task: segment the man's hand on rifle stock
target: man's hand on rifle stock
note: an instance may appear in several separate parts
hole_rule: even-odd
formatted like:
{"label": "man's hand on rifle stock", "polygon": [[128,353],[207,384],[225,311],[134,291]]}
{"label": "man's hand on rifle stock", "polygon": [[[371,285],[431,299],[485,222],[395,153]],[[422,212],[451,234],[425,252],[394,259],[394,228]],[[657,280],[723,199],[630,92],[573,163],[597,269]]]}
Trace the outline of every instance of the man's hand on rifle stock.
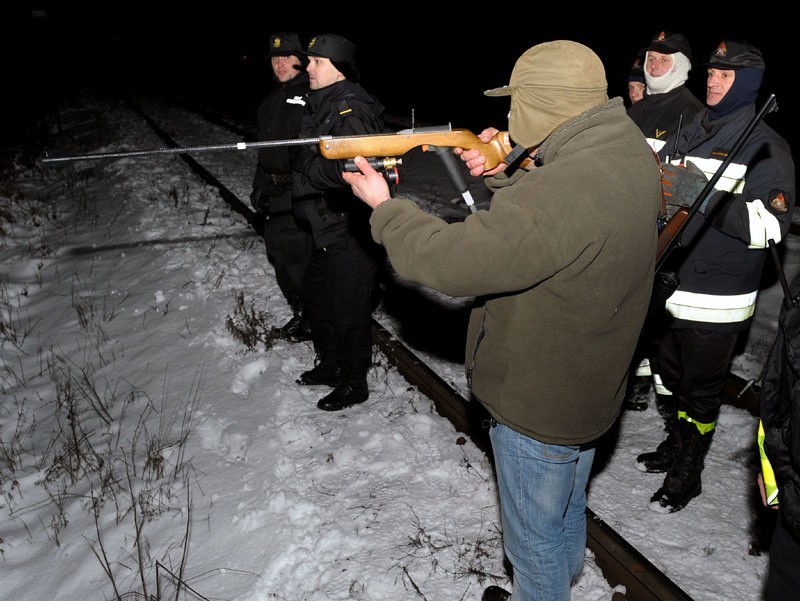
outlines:
{"label": "man's hand on rifle stock", "polygon": [[[454,148],[454,153],[462,159],[470,170],[470,174],[474,176],[481,176],[479,175],[489,176],[494,175],[504,170],[508,166],[504,163],[501,163],[491,170],[486,170],[484,166],[486,159],[479,149],[465,150],[461,148]],[[483,130],[478,136],[483,143],[489,143],[500,130],[490,127]]]}
{"label": "man's hand on rifle stock", "polygon": [[374,169],[364,157],[360,156],[355,156],[354,161],[360,172],[343,172],[342,175],[346,183],[350,185],[354,194],[373,209],[392,197],[386,180],[382,174]]}

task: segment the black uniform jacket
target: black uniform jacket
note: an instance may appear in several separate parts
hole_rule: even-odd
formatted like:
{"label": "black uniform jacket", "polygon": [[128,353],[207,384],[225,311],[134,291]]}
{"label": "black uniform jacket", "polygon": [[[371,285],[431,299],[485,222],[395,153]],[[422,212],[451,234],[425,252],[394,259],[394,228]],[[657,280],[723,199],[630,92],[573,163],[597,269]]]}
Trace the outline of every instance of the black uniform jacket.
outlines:
{"label": "black uniform jacket", "polygon": [[[320,249],[348,239],[357,230],[368,230],[369,207],[354,196],[342,177],[345,159],[331,160],[320,155],[318,146],[296,148],[292,155],[294,215],[310,224],[315,246]],[[336,136],[349,136],[385,133],[382,118],[384,107],[358,84],[349,80],[344,80],[321,89],[310,91],[307,97],[308,103],[302,122],[301,137]]]}

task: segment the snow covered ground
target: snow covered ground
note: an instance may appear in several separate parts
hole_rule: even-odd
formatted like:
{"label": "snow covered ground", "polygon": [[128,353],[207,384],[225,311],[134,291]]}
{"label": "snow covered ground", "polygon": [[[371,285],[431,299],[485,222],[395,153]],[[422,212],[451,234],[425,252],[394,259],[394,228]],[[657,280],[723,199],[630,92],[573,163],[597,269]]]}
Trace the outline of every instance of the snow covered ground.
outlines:
{"label": "snow covered ground", "polygon": [[[316,410],[316,401],[327,390],[297,386],[294,380],[313,363],[311,346],[268,339],[269,327],[282,325],[290,316],[262,248],[242,217],[229,209],[214,188],[198,180],[177,156],[42,168],[17,159],[0,184],[0,312],[3,338],[0,347],[0,598],[24,601],[128,598],[128,593],[173,595],[182,581],[181,598],[234,600],[447,599],[478,600],[487,584],[510,586],[505,575],[494,477],[486,456],[437,414],[431,402],[403,380],[378,352],[369,375],[370,401],[335,414]],[[625,412],[598,459],[589,494],[589,507],[698,601],[759,599],[769,555],[758,550],[765,516],[755,487],[757,418],[742,410],[724,406],[704,472],[704,493],[681,512],[667,516],[649,509],[649,497],[662,480],[632,468],[633,457],[661,441],[661,419],[653,403],[645,412]],[[85,93],[60,111],[64,129],[56,139],[67,152],[122,151],[163,146],[138,115],[120,101]],[[454,318],[427,322],[423,332],[385,304],[374,315],[464,395],[468,393],[453,338],[466,301],[430,296],[431,307]],[[136,101],[184,146],[232,140],[231,132],[149,98]],[[468,212],[449,200],[448,183],[427,158],[410,160],[399,190],[433,209]],[[762,295],[750,343],[737,358],[736,370],[743,376],[757,376],[781,298],[774,285]],[[252,153],[219,153],[194,156],[241,199],[248,198],[255,157]],[[586,571],[572,590],[574,601],[610,599],[612,592],[587,550]],[[234,333],[246,330],[262,335],[250,348]],[[794,239],[786,270],[797,271]]]}

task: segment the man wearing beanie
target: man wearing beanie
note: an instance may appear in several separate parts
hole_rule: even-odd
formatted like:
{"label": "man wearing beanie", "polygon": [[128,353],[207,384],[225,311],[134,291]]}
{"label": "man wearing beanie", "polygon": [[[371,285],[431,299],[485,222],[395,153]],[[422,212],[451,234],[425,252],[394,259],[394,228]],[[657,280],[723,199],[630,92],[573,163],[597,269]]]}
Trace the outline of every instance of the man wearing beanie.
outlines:
{"label": "man wearing beanie", "polygon": [[[637,469],[653,473],[666,473],[661,487],[653,494],[651,508],[663,512],[677,512],[701,492],[701,474],[722,403],[722,392],[739,336],[749,329],[770,243],[779,244],[791,226],[795,200],[794,166],[788,143],[761,120],[755,128],[684,231],[679,245],[670,255],[665,268],[677,273],[680,284],[664,307],[669,326],[659,342],[655,382],[657,394],[669,399],[672,410],[666,439],[653,451],[637,456]],[[765,66],[761,52],[749,42],[722,41],[707,63],[706,106],[678,135],[671,137],[659,154],[663,162],[672,154],[674,162],[693,163],[709,178],[713,176],[754,117]],[[687,197],[684,201],[687,205],[696,199]],[[676,172],[684,167],[670,167]]]}
{"label": "man wearing beanie", "polygon": [[[399,275],[453,296],[477,296],[467,332],[465,370],[473,395],[491,414],[490,435],[496,464],[505,551],[513,567],[513,599],[569,601],[571,584],[584,566],[586,490],[597,440],[614,425],[622,404],[630,361],[647,309],[653,280],[661,190],[658,164],[639,131],[626,114],[622,97],[608,99],[604,65],[591,49],[574,41],[558,40],[533,46],[516,61],[508,86],[485,92],[492,96],[510,96],[509,136],[534,159],[517,170],[502,165],[485,173],[487,185],[495,192],[490,208],[467,216],[463,222],[449,223],[420,209],[410,200],[391,197],[383,178],[357,157],[360,172],[343,175],[356,194],[374,209],[370,220],[372,237],[386,248],[391,263]],[[486,158],[478,148],[460,153],[474,176],[483,173]],[[494,585],[483,592],[485,601],[505,600],[510,593]],[[498,130],[490,128],[479,135],[487,143]]]}
{"label": "man wearing beanie", "polygon": [[[309,227],[313,237],[313,248],[304,288],[304,306],[310,319],[312,338],[316,355],[316,364],[300,376],[298,383],[308,386],[327,386],[334,388],[316,404],[321,410],[336,411],[367,401],[369,394],[367,376],[372,360],[371,316],[375,301],[379,268],[383,263],[382,249],[369,238],[368,210],[352,193],[349,186],[342,177],[345,161],[325,159],[315,147],[297,147],[292,153],[294,214]],[[303,53],[307,56],[310,87],[299,137],[348,136],[383,133],[383,106],[360,86],[353,42],[334,34],[314,36]]]}
{"label": "man wearing beanie", "polygon": [[646,87],[642,102],[632,105],[628,110],[628,114],[643,132],[654,151],[660,151],[668,137],[677,131],[680,123],[688,124],[703,105],[686,86],[691,66],[691,50],[687,39],[681,33],[662,32],[655,35],[645,49],[644,76]]}
{"label": "man wearing beanie", "polygon": [[631,106],[642,100],[644,94],[645,88],[644,70],[643,70],[641,58],[637,57],[632,66],[627,77],[628,87],[628,95]]}
{"label": "man wearing beanie", "polygon": [[[279,331],[284,338],[293,341],[310,340],[310,326],[302,308],[302,289],[311,251],[311,233],[299,224],[292,212],[292,177],[288,147],[259,149],[251,196],[251,205],[264,220],[264,238],[268,259],[273,266],[277,283],[292,311],[293,317]],[[275,33],[270,36],[269,58],[271,73],[276,84],[258,108],[259,140],[273,140],[292,139],[298,136],[305,105],[305,96],[309,89],[308,76],[305,70],[305,58],[301,53],[303,49],[296,33]]]}

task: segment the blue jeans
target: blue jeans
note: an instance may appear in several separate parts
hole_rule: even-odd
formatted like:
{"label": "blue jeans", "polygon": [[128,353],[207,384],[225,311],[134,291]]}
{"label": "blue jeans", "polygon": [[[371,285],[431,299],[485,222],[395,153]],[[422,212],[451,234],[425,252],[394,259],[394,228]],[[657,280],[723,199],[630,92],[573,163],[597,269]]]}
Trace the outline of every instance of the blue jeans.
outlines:
{"label": "blue jeans", "polygon": [[513,567],[513,601],[569,601],[572,582],[578,577],[583,566],[586,542],[586,490],[596,449],[574,445],[564,446],[543,443],[496,423],[490,431],[497,476],[505,553]]}

